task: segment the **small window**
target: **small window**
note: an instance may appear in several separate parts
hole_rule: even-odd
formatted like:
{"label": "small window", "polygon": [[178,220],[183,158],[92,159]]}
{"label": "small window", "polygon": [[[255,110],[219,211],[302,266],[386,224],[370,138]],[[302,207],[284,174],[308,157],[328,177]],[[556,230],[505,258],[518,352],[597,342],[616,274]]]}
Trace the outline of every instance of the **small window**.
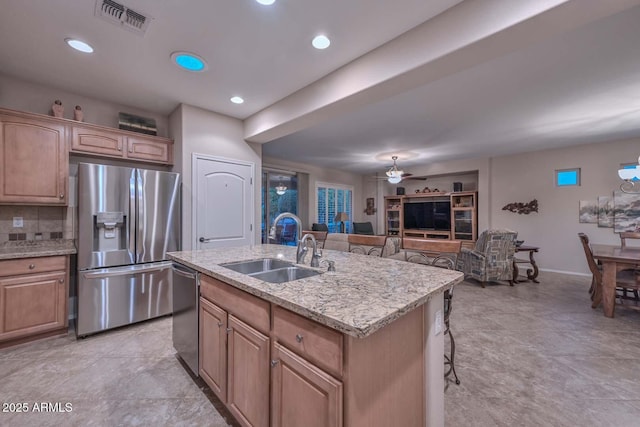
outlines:
{"label": "small window", "polygon": [[556,186],[560,187],[571,186],[580,186],[580,168],[576,168],[574,169],[570,169],[556,170],[555,174],[556,176]]}

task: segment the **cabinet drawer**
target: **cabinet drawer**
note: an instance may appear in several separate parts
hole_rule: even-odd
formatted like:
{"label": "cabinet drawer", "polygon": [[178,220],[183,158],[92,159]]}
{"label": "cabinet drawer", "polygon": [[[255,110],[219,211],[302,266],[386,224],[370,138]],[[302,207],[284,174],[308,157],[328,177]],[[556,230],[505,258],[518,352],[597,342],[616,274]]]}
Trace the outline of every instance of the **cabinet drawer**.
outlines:
{"label": "cabinet drawer", "polygon": [[338,376],[342,376],[343,358],[343,335],[336,331],[304,318],[280,307],[274,306],[274,322],[273,329],[276,339],[290,349],[321,367]]}
{"label": "cabinet drawer", "polygon": [[66,270],[66,256],[52,256],[50,257],[42,257],[4,260],[0,261],[0,276],[8,276],[19,275],[61,270]]}
{"label": "cabinet drawer", "polygon": [[225,283],[205,275],[200,275],[201,293],[202,296],[262,332],[268,335],[270,328],[270,304],[267,302]]}

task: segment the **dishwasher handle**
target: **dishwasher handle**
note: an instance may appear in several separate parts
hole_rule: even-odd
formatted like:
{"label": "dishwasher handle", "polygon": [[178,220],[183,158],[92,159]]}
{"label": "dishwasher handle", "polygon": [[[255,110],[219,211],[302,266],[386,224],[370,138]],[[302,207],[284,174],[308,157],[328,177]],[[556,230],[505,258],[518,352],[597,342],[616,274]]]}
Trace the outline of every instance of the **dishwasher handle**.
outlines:
{"label": "dishwasher handle", "polygon": [[177,267],[177,263],[172,265],[172,270],[175,274],[191,279],[196,279],[198,273],[194,271],[194,272],[181,269],[181,268]]}

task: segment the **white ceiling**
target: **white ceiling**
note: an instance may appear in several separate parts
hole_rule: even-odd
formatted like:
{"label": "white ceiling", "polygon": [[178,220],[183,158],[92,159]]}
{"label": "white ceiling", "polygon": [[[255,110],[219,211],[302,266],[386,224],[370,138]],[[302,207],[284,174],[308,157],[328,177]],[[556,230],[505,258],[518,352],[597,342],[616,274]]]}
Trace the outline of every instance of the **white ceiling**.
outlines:
{"label": "white ceiling", "polygon": [[[275,157],[284,157],[327,167],[364,172],[381,171],[381,165],[390,165],[393,152],[411,152],[415,158],[398,162],[402,167],[444,160],[502,155],[555,147],[636,137],[640,136],[640,15],[640,6],[598,21],[568,33],[444,78],[414,90],[400,94],[350,113],[263,145],[263,154]],[[379,159],[381,153],[388,153],[387,159]]]}
{"label": "white ceiling", "polygon": [[[146,35],[140,36],[121,29],[94,16],[95,0],[11,0],[3,2],[0,17],[0,73],[99,99],[164,114],[170,113],[181,102],[242,119],[263,115],[285,98],[308,89],[310,84],[367,56],[368,52],[448,9],[471,22],[491,21],[481,13],[495,7],[507,14],[517,10],[512,0],[473,0],[472,4],[458,0],[277,0],[274,6],[265,7],[252,0],[119,0],[125,5],[154,18]],[[475,62],[475,66],[459,70],[416,87],[403,87],[352,106],[340,114],[322,115],[263,146],[264,155],[369,174],[389,164],[392,152],[413,152],[416,158],[402,162],[400,167],[455,158],[499,155],[559,146],[640,136],[640,8],[636,0],[536,0],[531,6],[543,3],[560,11],[562,3],[610,10],[596,12],[605,17],[535,43],[523,39],[521,49]],[[206,73],[189,73],[176,68],[168,58],[176,49],[198,53],[208,61],[209,69]],[[63,44],[66,37],[81,38],[97,49],[91,56],[75,52]],[[321,52],[310,47],[311,38],[322,31],[332,38],[332,47]],[[244,96],[246,103],[239,106],[228,102],[232,95]],[[464,32],[462,27],[446,28],[453,35]],[[555,15],[550,14],[547,21],[551,26]]]}
{"label": "white ceiling", "polygon": [[[268,106],[461,1],[453,0],[278,0],[271,6],[260,5],[254,0],[115,0],[120,3],[154,18],[144,36],[132,33],[94,16],[96,0],[3,0],[0,12],[0,72],[73,92],[168,115],[181,102],[242,119]],[[208,62],[209,70],[202,73],[192,73],[179,69],[169,59],[173,51],[187,51],[199,54]],[[95,54],[88,55],[72,51],[63,41],[68,37],[81,39],[94,46]],[[319,33],[324,33],[331,37],[332,47],[322,52],[311,47],[311,39]],[[245,103],[240,106],[228,101],[234,94],[244,97]]]}

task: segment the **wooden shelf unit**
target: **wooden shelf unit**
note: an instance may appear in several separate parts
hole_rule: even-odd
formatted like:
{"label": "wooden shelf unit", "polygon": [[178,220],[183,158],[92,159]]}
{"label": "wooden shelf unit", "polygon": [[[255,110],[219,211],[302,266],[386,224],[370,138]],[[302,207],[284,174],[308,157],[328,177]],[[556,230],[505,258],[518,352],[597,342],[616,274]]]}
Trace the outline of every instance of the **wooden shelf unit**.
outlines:
{"label": "wooden shelf unit", "polygon": [[[477,191],[465,191],[459,192],[419,193],[401,196],[385,196],[385,235],[416,238],[433,239],[461,240],[464,247],[472,247],[477,238]],[[449,201],[451,205],[451,228],[448,232],[444,230],[404,229],[404,205],[418,199],[433,199],[441,201]]]}
{"label": "wooden shelf unit", "polygon": [[385,196],[385,234],[389,236],[402,236],[403,223],[402,196]]}

